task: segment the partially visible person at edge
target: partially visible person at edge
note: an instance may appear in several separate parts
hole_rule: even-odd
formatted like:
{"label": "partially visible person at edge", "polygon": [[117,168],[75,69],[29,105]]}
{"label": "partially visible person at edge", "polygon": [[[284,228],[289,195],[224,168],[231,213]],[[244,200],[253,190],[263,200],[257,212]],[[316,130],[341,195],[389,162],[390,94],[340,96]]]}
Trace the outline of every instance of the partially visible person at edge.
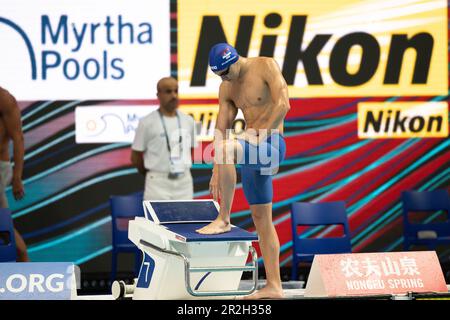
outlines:
{"label": "partially visible person at edge", "polygon": [[[20,200],[25,196],[24,187],[22,181],[23,168],[24,164],[24,141],[21,120],[21,113],[16,100],[8,91],[0,87],[0,207],[5,208],[9,207],[5,191],[8,185],[12,184],[12,189],[13,195],[16,200]],[[14,234],[17,251],[17,262],[29,262],[26,244],[18,231],[14,227]],[[10,163],[9,144],[11,140],[13,144],[13,158],[14,166]]]}

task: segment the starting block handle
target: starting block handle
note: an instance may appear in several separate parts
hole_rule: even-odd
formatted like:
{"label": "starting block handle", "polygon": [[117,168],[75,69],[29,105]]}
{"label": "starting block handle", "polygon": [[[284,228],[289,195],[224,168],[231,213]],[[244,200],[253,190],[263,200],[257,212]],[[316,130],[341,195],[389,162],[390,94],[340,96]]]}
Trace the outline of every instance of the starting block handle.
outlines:
{"label": "starting block handle", "polygon": [[[193,296],[201,297],[208,296],[229,296],[244,295],[248,295],[255,291],[257,287],[258,277],[258,269],[257,254],[255,249],[250,245],[249,250],[252,257],[252,266],[247,266],[243,267],[239,266],[208,267],[200,267],[202,268],[195,267],[191,268],[189,260],[183,255],[179,254],[183,257],[185,265],[185,282],[186,290]],[[241,290],[209,291],[197,291],[192,289],[190,282],[190,272],[232,272],[234,271],[251,271],[252,273],[253,287],[249,290]]]}
{"label": "starting block handle", "polygon": [[[211,267],[190,267],[189,259],[184,255],[178,252],[160,248],[149,243],[143,240],[139,240],[141,244],[152,248],[158,251],[177,256],[183,259],[185,266],[185,287],[189,294],[196,297],[215,296],[225,296],[248,295],[254,292],[257,288],[258,276],[258,268],[257,253],[253,246],[248,247],[252,257],[252,265],[243,267],[241,266],[233,266]],[[208,291],[197,291],[192,289],[190,281],[190,272],[231,272],[233,271],[247,271],[252,272],[253,287],[249,290],[240,290]]]}

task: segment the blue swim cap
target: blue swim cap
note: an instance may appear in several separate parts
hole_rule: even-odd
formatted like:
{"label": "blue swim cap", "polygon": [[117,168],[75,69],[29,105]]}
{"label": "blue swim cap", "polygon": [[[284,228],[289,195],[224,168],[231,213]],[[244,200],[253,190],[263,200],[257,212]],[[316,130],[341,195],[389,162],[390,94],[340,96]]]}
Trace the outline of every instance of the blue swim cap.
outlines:
{"label": "blue swim cap", "polygon": [[236,62],[240,58],[235,48],[226,43],[219,43],[214,45],[210,51],[209,56],[209,63],[211,70],[215,72],[223,70],[227,68],[232,64]]}

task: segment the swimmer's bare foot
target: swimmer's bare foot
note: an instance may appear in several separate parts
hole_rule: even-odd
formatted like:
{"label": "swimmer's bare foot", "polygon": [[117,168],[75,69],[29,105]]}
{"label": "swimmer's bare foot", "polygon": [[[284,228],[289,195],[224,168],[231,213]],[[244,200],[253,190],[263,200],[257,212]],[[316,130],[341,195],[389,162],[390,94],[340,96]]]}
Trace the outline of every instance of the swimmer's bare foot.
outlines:
{"label": "swimmer's bare foot", "polygon": [[228,232],[231,230],[231,226],[230,222],[225,221],[221,219],[217,219],[212,222],[204,227],[200,229],[198,229],[195,231],[201,234],[219,234],[223,233]]}
{"label": "swimmer's bare foot", "polygon": [[248,300],[267,299],[281,299],[284,297],[283,290],[280,288],[272,286],[267,286],[255,292],[250,295],[246,296],[243,297],[244,300]]}

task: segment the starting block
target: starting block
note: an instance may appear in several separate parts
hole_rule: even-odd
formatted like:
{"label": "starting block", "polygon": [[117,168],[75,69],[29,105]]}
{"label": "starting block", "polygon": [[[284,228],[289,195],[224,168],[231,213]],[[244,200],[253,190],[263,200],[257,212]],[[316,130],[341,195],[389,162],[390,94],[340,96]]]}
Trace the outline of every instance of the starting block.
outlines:
{"label": "starting block", "polygon": [[[132,293],[132,299],[189,299],[203,297],[218,297],[244,295],[252,293],[257,288],[258,274],[257,254],[251,243],[258,240],[256,235],[233,225],[230,232],[214,235],[206,235],[200,234],[195,231],[208,224],[216,218],[219,212],[219,205],[213,200],[192,200],[190,201],[143,201],[145,217],[137,217],[129,222],[129,239],[143,252],[143,259],[139,275],[131,289],[123,284],[113,283],[113,294],[119,296],[123,293]],[[253,286],[250,290],[238,290],[243,271],[252,272]],[[251,265],[246,265],[249,253],[251,254]]]}

